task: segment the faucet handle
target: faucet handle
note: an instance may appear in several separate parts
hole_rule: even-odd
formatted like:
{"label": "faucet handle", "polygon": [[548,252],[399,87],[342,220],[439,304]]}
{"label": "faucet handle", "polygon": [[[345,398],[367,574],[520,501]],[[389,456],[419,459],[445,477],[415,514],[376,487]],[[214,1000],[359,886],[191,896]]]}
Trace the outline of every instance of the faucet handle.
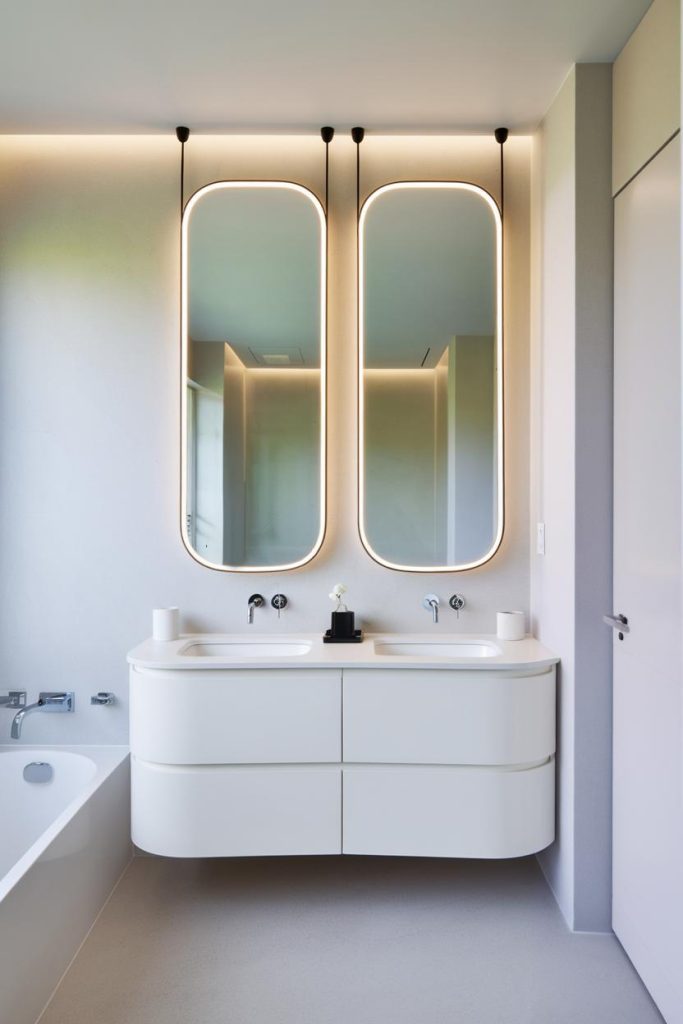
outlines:
{"label": "faucet handle", "polygon": [[68,692],[60,691],[41,691],[39,695],[38,703],[44,710],[52,712],[74,712],[75,694],[73,691]]}
{"label": "faucet handle", "polygon": [[5,695],[0,696],[0,705],[9,709],[19,709],[26,706],[26,691],[22,690],[11,690]]}
{"label": "faucet handle", "polygon": [[107,691],[98,691],[98,693],[90,697],[90,701],[91,705],[104,706],[109,706],[115,704],[116,702],[115,694]]}
{"label": "faucet handle", "polygon": [[459,613],[465,605],[466,603],[464,595],[455,593],[457,594],[453,594],[449,600],[449,604],[452,609],[456,611],[457,616],[459,619]]}

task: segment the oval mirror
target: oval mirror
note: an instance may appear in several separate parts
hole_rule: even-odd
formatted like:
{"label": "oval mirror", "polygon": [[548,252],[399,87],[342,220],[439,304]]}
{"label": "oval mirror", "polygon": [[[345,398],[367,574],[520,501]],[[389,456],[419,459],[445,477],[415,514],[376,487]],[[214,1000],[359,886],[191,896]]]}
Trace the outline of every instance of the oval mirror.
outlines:
{"label": "oval mirror", "polygon": [[320,201],[304,187],[288,182],[232,181],[214,183],[199,190],[187,203],[182,225],[182,535],[189,552],[201,563],[215,569],[235,571],[278,571],[303,565],[319,551],[325,530],[326,220]]}
{"label": "oval mirror", "polygon": [[480,565],[493,556],[502,538],[503,527],[502,240],[500,212],[493,198],[479,187],[459,182],[405,182],[386,185],[371,194],[361,209],[359,228],[359,523],[362,542],[373,559],[390,568],[426,572],[464,570]]}

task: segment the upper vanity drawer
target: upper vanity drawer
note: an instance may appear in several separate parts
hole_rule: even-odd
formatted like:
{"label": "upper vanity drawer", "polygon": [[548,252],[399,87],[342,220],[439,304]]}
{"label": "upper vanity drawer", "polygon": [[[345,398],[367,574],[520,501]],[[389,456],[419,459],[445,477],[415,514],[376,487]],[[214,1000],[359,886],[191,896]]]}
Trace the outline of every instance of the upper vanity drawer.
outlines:
{"label": "upper vanity drawer", "polygon": [[524,675],[507,672],[428,670],[344,670],[344,761],[359,762],[490,765],[525,764],[546,758],[555,751],[555,672],[553,667],[537,675]]}
{"label": "upper vanity drawer", "polygon": [[341,673],[337,670],[224,670],[185,671],[141,670],[132,668],[130,678],[131,752],[140,759],[167,764],[219,764],[338,762],[341,758],[340,713]]}

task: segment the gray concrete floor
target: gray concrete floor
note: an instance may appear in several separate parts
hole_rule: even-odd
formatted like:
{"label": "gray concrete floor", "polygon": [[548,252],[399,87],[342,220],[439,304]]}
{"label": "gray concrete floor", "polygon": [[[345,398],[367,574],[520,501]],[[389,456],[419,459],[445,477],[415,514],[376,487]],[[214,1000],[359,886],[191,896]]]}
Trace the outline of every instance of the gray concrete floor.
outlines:
{"label": "gray concrete floor", "polygon": [[614,936],[570,934],[533,858],[502,862],[335,858],[183,861],[136,857],[42,1016],[40,1024],[598,1024],[661,1024],[662,1019]]}

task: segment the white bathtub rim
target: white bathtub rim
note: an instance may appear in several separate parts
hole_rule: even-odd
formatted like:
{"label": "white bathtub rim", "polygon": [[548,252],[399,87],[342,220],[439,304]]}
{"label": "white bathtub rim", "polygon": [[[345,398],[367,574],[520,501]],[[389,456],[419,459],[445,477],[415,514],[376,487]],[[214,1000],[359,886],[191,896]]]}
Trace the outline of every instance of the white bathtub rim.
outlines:
{"label": "white bathtub rim", "polygon": [[43,744],[39,745],[7,744],[0,744],[0,754],[8,752],[26,754],[28,761],[42,759],[51,752],[70,753],[87,757],[95,763],[96,770],[93,776],[0,880],[0,904],[39,859],[45,851],[100,786],[129,756],[129,747],[125,745],[73,745]]}

